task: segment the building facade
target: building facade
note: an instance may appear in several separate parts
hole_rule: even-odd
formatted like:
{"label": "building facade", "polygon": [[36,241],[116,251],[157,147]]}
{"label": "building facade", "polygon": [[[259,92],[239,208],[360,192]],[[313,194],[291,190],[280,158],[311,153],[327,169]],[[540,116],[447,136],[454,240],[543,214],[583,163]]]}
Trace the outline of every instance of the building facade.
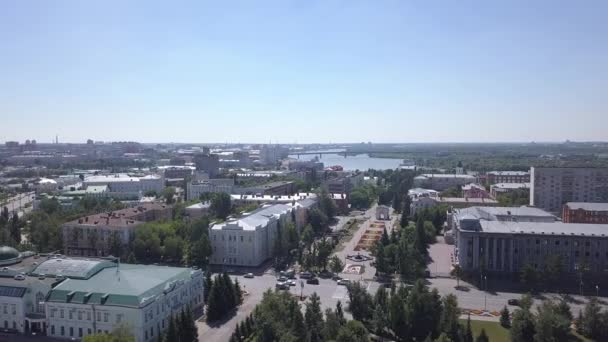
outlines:
{"label": "building facade", "polygon": [[118,243],[123,249],[128,246],[134,235],[135,228],[139,225],[145,222],[164,220],[168,220],[172,218],[173,208],[168,205],[157,203],[146,203],[136,207],[124,209],[108,213],[104,213],[86,216],[66,223],[62,226],[62,232],[64,251],[65,255],[88,256],[107,256],[111,254],[112,246]]}
{"label": "building facade", "polygon": [[531,167],[531,178],[530,205],[538,207],[549,211],[558,213],[562,210],[562,206],[568,202],[588,202],[597,203],[608,202],[608,168],[541,168]]}
{"label": "building facade", "polygon": [[194,181],[188,183],[187,186],[186,196],[188,200],[195,200],[199,199],[202,194],[207,193],[225,193],[230,194],[235,191],[234,178],[217,178],[215,179],[210,179]]}
{"label": "building facade", "polygon": [[246,266],[253,267],[258,266],[272,257],[274,241],[277,235],[278,225],[285,225],[293,221],[295,214],[293,207],[285,204],[275,204],[257,210],[237,219],[232,219],[220,224],[213,225],[210,229],[210,238],[213,251],[210,261],[211,264],[220,264],[232,266]]}
{"label": "building facade", "polygon": [[490,185],[490,194],[495,198],[500,195],[507,194],[517,191],[524,191],[529,193],[530,189],[530,183],[498,183]]}
{"label": "building facade", "polygon": [[414,187],[431,189],[441,191],[456,187],[460,187],[466,184],[477,182],[474,176],[463,174],[423,174],[415,177],[413,183]]}
{"label": "building facade", "polygon": [[35,271],[50,274],[61,272],[73,272],[72,277],[56,286],[47,294],[45,305],[45,313],[47,321],[47,335],[52,337],[76,340],[92,334],[107,333],[122,325],[128,329],[137,342],[156,341],[168,327],[171,315],[176,315],[186,308],[193,310],[200,309],[203,304],[203,273],[199,270],[186,268],[146,265],[135,265],[96,260],[60,259],[51,259],[41,264]]}
{"label": "building facade", "polygon": [[486,181],[491,184],[500,183],[526,183],[530,182],[530,173],[523,171],[492,171],[487,173],[486,174]]}
{"label": "building facade", "polygon": [[108,190],[109,196],[137,197],[150,191],[154,191],[158,194],[162,193],[165,186],[163,177],[155,175],[150,175],[142,177],[133,177],[123,174],[116,174],[112,175],[96,175],[86,177],[82,184],[86,189],[90,186],[107,186]]}
{"label": "building facade", "polygon": [[219,156],[215,154],[211,154],[207,152],[207,153],[196,154],[194,157],[194,162],[196,166],[196,170],[202,171],[206,172],[209,176],[211,178],[217,177],[219,173],[219,169],[220,165]]}
{"label": "building facade", "polygon": [[574,202],[569,202],[564,205],[562,211],[562,221],[565,223],[585,223],[608,224],[608,203],[596,203]]}

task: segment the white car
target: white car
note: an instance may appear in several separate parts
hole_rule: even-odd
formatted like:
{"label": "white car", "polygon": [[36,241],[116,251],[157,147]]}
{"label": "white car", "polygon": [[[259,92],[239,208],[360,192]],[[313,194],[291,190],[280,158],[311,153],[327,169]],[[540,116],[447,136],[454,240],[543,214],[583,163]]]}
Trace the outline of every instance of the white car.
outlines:
{"label": "white car", "polygon": [[254,278],[254,274],[252,273],[248,273],[244,275],[244,278]]}
{"label": "white car", "polygon": [[297,284],[296,280],[294,279],[292,279],[287,282],[289,285],[290,286],[296,286]]}
{"label": "white car", "polygon": [[277,282],[275,286],[277,290],[278,289],[282,290],[287,289],[289,288],[289,284],[285,282]]}
{"label": "white car", "polygon": [[348,279],[340,279],[337,281],[337,285],[341,285],[346,286],[350,284],[350,280]]}

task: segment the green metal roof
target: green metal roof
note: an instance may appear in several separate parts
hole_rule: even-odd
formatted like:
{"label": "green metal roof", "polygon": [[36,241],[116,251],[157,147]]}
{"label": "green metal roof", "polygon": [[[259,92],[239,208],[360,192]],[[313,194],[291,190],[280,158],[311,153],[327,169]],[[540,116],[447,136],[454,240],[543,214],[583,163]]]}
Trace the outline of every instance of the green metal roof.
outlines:
{"label": "green metal roof", "polygon": [[111,261],[95,259],[82,259],[60,258],[51,258],[44,261],[30,272],[33,275],[58,276],[64,276],[69,278],[88,279],[104,268],[113,267],[117,265]]}
{"label": "green metal roof", "polygon": [[172,290],[172,284],[188,280],[194,272],[202,276],[201,271],[185,268],[145,265],[121,264],[119,268],[105,268],[89,279],[67,279],[57,286],[48,294],[47,302],[62,302],[137,307],[141,307],[153,302],[156,296]]}

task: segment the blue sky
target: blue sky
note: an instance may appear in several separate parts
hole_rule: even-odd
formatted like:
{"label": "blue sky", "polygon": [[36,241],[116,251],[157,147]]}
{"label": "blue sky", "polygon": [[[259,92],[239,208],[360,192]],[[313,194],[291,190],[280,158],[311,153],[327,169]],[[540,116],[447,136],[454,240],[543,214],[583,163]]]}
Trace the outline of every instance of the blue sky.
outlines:
{"label": "blue sky", "polygon": [[394,142],[446,142],[608,140],[608,1],[359,1],[355,0],[199,1],[45,1],[9,0],[0,2],[0,141],[29,138],[50,142],[57,133],[61,141],[82,142],[89,138],[97,140],[135,140],[145,142]]}

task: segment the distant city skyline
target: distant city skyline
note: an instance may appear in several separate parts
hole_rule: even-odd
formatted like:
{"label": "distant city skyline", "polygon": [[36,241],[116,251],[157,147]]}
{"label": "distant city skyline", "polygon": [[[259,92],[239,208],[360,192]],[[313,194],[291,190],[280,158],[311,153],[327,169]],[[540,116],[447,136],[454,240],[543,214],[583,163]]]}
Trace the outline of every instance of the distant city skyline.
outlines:
{"label": "distant city skyline", "polygon": [[177,3],[146,1],[106,1],[97,3],[76,1],[37,2],[12,0],[0,2],[0,141],[35,139],[40,143],[52,143],[57,135],[60,142],[83,143],[88,139],[99,141],[136,141],[144,143],[297,143],[340,143],[525,142],[606,141],[608,122],[608,2],[526,1],[483,2],[327,1],[186,1]]}

